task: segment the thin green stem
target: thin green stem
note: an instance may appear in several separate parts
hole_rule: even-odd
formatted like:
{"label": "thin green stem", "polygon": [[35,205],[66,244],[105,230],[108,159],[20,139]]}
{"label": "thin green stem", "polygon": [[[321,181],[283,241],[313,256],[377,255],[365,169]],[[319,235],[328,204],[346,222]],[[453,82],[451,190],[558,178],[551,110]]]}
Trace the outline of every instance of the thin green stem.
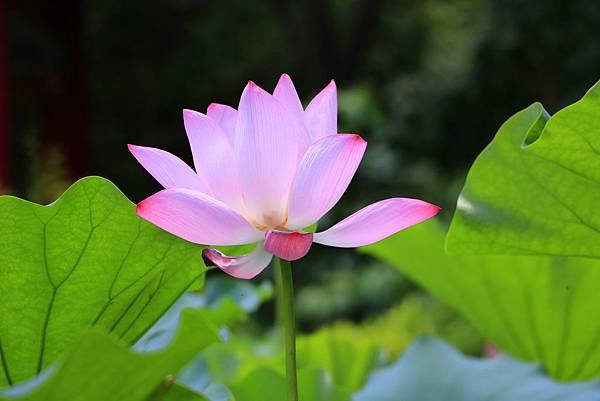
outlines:
{"label": "thin green stem", "polygon": [[277,315],[278,323],[282,329],[284,337],[285,348],[286,374],[288,386],[288,401],[298,401],[297,379],[296,356],[295,325],[294,300],[291,263],[287,261],[275,257],[273,262],[277,289]]}
{"label": "thin green stem", "polygon": [[273,262],[275,285],[275,310],[276,326],[283,332],[284,326],[283,308],[282,301],[283,297],[280,295],[282,291],[283,281],[281,267],[280,259],[274,256]]}

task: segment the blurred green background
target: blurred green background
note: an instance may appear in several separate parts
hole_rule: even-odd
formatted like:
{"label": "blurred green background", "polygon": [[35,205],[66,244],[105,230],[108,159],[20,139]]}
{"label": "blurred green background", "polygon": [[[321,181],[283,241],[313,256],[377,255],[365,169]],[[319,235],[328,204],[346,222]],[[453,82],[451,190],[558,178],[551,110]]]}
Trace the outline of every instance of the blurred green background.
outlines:
{"label": "blurred green background", "polygon": [[[44,1],[16,0],[0,2],[0,180],[3,191],[45,203],[54,200],[74,179],[91,174],[108,177],[136,202],[160,188],[126,151],[127,142],[163,148],[191,161],[181,116],[183,107],[203,111],[211,101],[236,105],[245,83],[250,79],[271,91],[281,73],[290,73],[305,103],[333,77],[339,88],[339,131],[360,133],[369,143],[367,154],[345,197],[320,224],[324,228],[371,202],[391,196],[417,197],[443,206],[442,220],[448,221],[468,167],[509,115],[539,99],[551,113],[576,99],[597,80],[600,69],[600,3],[596,0],[561,1],[473,0],[276,0],[266,1],[132,0]],[[332,329],[352,332],[358,325],[383,339],[390,332],[388,348],[394,353],[406,341],[392,333],[440,333],[468,352],[478,353],[481,340],[454,313],[419,290],[396,270],[357,252],[316,246],[295,268],[298,320],[306,333],[331,324]],[[265,328],[272,320],[271,305],[264,305],[257,315]],[[270,279],[269,270],[260,277]]]}

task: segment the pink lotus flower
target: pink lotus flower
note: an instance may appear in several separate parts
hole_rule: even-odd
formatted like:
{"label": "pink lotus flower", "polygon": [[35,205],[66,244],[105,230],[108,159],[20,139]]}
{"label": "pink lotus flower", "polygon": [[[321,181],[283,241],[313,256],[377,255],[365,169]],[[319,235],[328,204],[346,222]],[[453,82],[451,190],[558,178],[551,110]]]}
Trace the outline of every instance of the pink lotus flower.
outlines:
{"label": "pink lotus flower", "polygon": [[303,230],[319,220],[338,202],[354,175],[368,144],[357,134],[337,134],[337,96],[335,82],[330,82],[304,110],[289,75],[283,74],[272,95],[250,81],[243,91],[238,110],[213,102],[205,114],[189,110],[183,110],[184,123],[192,151],[196,172],[174,155],[159,149],[129,145],[130,151],[142,165],[165,189],[140,202],[137,207],[137,215],[175,235],[194,243],[217,246],[257,243],[256,248],[246,255],[230,257],[215,249],[204,249],[203,256],[232,276],[247,279],[253,278],[267,267],[274,255],[286,260],[296,260],[306,255],[313,242],[336,247],[357,247],[373,243],[436,215],[440,209],[436,206],[419,200],[404,198],[387,199],[367,206],[327,230],[313,234]]}

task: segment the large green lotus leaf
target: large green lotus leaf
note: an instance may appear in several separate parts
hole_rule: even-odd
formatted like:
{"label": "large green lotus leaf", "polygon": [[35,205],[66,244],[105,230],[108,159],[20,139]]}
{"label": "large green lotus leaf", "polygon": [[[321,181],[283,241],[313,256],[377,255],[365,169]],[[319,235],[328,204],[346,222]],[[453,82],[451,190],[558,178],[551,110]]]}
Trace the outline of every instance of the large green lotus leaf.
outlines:
{"label": "large green lotus leaf", "polygon": [[579,256],[600,258],[600,155],[600,83],[597,83],[581,100],[550,117],[540,104],[534,104],[510,118],[500,129],[494,139],[479,156],[470,170],[463,190],[458,201],[457,210],[450,229],[447,241],[448,251],[455,253],[498,253]]}
{"label": "large green lotus leaf", "polygon": [[198,247],[173,236],[136,217],[134,205],[110,182],[97,176],[79,180],[51,205],[42,206],[9,196],[0,197],[0,322],[0,388],[23,381],[38,374],[58,358],[80,335],[83,329],[95,325],[130,344],[134,343],[174,302],[187,288],[202,282],[205,270]]}
{"label": "large green lotus leaf", "polygon": [[600,377],[600,267],[600,260],[588,258],[508,255],[488,256],[447,256],[444,251],[444,232],[435,221],[429,221],[401,232],[381,242],[361,249],[394,266],[422,285],[438,297],[460,311],[483,335],[506,351],[526,360],[539,361],[553,377],[564,380],[575,380]]}
{"label": "large green lotus leaf", "polygon": [[215,328],[205,310],[196,310],[188,309],[183,311],[180,324],[176,336],[168,346],[158,351],[150,353],[140,353],[132,351],[125,342],[94,330],[84,333],[65,355],[45,373],[43,382],[38,385],[28,383],[0,392],[0,401],[122,401],[140,401],[164,399],[170,393],[168,400],[202,400],[201,396],[173,384],[174,375],[204,348],[220,339]]}
{"label": "large green lotus leaf", "polygon": [[399,359],[396,363],[373,374],[364,388],[353,396],[354,401],[487,401],[600,401],[600,386],[598,382],[573,384],[557,383],[546,377],[536,365],[521,363],[507,356],[502,355],[490,360],[484,360],[463,356],[442,341],[431,338],[422,338],[414,343]]}

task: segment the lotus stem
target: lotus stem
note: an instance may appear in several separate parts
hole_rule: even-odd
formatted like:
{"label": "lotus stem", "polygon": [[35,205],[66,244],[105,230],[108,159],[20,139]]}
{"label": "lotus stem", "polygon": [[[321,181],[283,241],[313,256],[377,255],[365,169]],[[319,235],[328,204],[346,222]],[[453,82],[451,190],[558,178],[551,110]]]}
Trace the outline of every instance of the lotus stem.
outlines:
{"label": "lotus stem", "polygon": [[273,262],[277,289],[277,318],[284,337],[286,369],[286,375],[288,387],[288,401],[298,401],[297,371],[296,360],[295,318],[294,305],[294,299],[291,264],[290,262],[275,257]]}

